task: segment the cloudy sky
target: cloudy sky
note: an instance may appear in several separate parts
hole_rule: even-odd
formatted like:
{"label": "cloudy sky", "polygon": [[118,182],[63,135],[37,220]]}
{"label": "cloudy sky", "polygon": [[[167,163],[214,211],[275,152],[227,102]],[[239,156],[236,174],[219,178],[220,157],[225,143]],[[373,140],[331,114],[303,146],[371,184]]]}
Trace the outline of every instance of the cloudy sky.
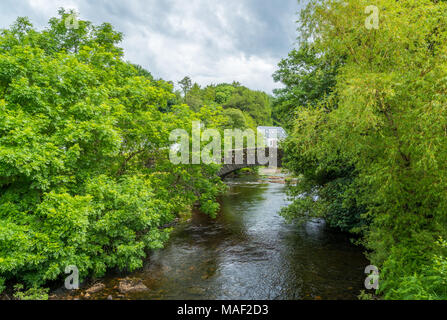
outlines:
{"label": "cloudy sky", "polygon": [[271,76],[276,69],[280,59],[286,56],[295,43],[297,13],[300,7],[297,0],[107,0],[0,0],[0,28],[9,27],[18,16],[28,16],[36,27],[41,28],[45,27],[49,18],[56,15],[59,7],[72,8],[78,10],[81,19],[89,20],[97,24],[109,22],[125,35],[123,45],[127,59],[148,69],[154,76],[177,82],[187,75],[202,85],[216,83],[238,81],[251,88],[269,92],[280,85],[274,83]]}

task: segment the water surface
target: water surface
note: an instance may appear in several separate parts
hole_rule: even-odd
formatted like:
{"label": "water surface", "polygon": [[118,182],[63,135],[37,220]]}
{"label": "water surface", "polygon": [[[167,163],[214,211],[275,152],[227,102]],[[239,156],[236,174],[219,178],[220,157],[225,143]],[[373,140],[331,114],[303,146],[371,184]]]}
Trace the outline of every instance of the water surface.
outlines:
{"label": "water surface", "polygon": [[[284,185],[255,181],[229,182],[230,190],[221,200],[221,212],[216,220],[195,212],[191,222],[182,224],[176,227],[165,249],[152,253],[142,270],[130,276],[141,280],[149,288],[148,292],[128,295],[124,298],[138,299],[355,299],[363,288],[365,276],[363,272],[368,263],[362,253],[361,249],[351,244],[347,236],[328,229],[323,221],[312,221],[304,225],[288,224],[278,214],[281,208],[288,204]],[[112,277],[104,281],[108,288],[117,288],[118,278]],[[119,294],[109,290],[101,295]]]}

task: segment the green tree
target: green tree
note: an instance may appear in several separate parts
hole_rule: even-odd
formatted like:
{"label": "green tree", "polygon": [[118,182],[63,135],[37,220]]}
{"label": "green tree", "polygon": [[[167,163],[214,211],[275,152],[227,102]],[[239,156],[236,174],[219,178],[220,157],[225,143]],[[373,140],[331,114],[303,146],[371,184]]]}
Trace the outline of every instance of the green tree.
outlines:
{"label": "green tree", "polygon": [[188,91],[187,97],[186,95],[185,98],[185,103],[193,109],[193,110],[198,111],[204,104],[204,103],[201,97],[202,95],[202,91],[200,87],[197,83],[194,83]]}
{"label": "green tree", "polygon": [[[357,0],[346,2],[334,0],[310,1],[301,18],[301,41],[313,47],[319,57],[342,57],[342,63],[337,69],[334,86],[326,92],[327,96],[312,107],[299,107],[292,122],[293,138],[288,144],[293,169],[306,163],[301,160],[314,159],[310,172],[327,172],[331,163],[336,174],[340,168],[352,169],[352,181],[344,185],[348,188],[335,188],[336,193],[342,192],[343,207],[355,206],[364,209],[363,220],[370,222],[360,227],[364,237],[363,244],[368,248],[370,261],[381,268],[381,290],[385,298],[398,299],[423,298],[415,292],[433,290],[431,297],[446,297],[441,285],[443,271],[431,261],[444,261],[446,252],[436,246],[439,236],[445,238],[447,230],[446,203],[446,116],[445,74],[446,70],[446,3],[427,0],[398,2],[391,0],[379,0],[375,2],[381,13],[379,30],[367,29],[365,25],[367,1]],[[410,275],[415,275],[411,292],[406,289]],[[429,277],[428,282],[414,280]],[[331,191],[326,186],[324,192]]]}
{"label": "green tree", "polygon": [[283,88],[274,90],[275,98],[273,102],[273,119],[279,124],[285,127],[290,128],[292,121],[297,110],[300,106],[311,107],[315,107],[333,92],[339,67],[343,64],[343,58],[331,56],[327,50],[322,52],[309,43],[303,41],[298,49],[292,50],[287,58],[282,60],[279,65],[279,69],[274,75],[274,80],[283,84]]}
{"label": "green tree", "polygon": [[82,278],[92,275],[101,276],[109,269],[134,270],[141,267],[148,250],[161,248],[169,236],[170,228],[164,228],[180,215],[190,211],[193,205],[199,204],[204,213],[215,216],[219,208],[216,197],[225,188],[217,176],[218,166],[203,166],[173,165],[168,159],[170,131],[182,127],[190,131],[193,119],[206,122],[208,127],[224,128],[226,120],[221,109],[210,110],[204,107],[195,112],[185,105],[175,105],[176,97],[171,83],[153,79],[148,72],[123,60],[123,51],[117,45],[123,36],[109,24],[95,25],[86,21],[79,21],[80,29],[74,30],[66,27],[65,20],[70,13],[61,9],[58,18],[52,18],[48,28],[42,31],[35,30],[26,18],[20,18],[10,29],[2,30],[0,36],[0,289],[14,282],[22,283],[33,290],[25,291],[33,295],[39,291],[37,287],[63,276],[66,265],[78,266]]}
{"label": "green tree", "polygon": [[137,75],[140,76],[145,77],[152,81],[154,79],[151,73],[147,70],[141,66],[137,64],[133,64],[134,67],[137,71]]}
{"label": "green tree", "polygon": [[229,118],[229,120],[228,124],[229,128],[233,128],[244,129],[248,128],[247,120],[242,111],[238,109],[230,109],[232,108],[224,110],[224,114]]}
{"label": "green tree", "polygon": [[186,99],[188,92],[191,90],[192,86],[192,81],[190,77],[186,76],[180,81],[178,82],[183,92],[185,100]]}

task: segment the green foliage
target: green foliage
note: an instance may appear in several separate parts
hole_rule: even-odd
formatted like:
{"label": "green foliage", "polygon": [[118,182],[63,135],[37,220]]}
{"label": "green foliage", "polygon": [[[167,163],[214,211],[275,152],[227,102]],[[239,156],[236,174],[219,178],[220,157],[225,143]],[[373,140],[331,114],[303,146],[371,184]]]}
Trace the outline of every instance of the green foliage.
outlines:
{"label": "green foliage", "polygon": [[6,288],[5,283],[5,279],[0,277],[0,295]]}
{"label": "green foliage", "polygon": [[[258,91],[253,91],[237,84],[232,84],[233,89],[230,95],[224,98],[223,107],[226,108],[239,109],[251,117],[257,125],[271,125],[271,104],[270,97],[266,93]],[[219,85],[216,89],[219,93],[226,86],[224,85]]]}
{"label": "green foliage", "polygon": [[[441,239],[438,243],[439,247],[443,253],[433,255],[432,259],[419,270],[404,277],[400,278],[395,278],[391,277],[389,281],[385,282],[384,292],[386,292],[385,298],[397,300],[399,299],[414,300],[447,300],[447,243]],[[393,260],[386,262],[390,272],[393,272],[393,265],[397,262]]]}
{"label": "green foliage", "polygon": [[366,293],[363,289],[358,297],[359,300],[369,301],[374,300],[374,298],[373,294],[367,293]]}
{"label": "green foliage", "polygon": [[0,288],[7,281],[17,281],[32,289],[24,293],[18,293],[21,298],[38,296],[37,288],[49,281],[60,279],[67,265],[76,265],[83,279],[89,275],[102,276],[108,269],[133,270],[141,267],[147,251],[161,248],[169,236],[170,230],[164,227],[197,202],[205,213],[215,217],[219,207],[215,200],[225,187],[216,175],[219,168],[215,166],[175,166],[168,160],[169,134],[174,129],[187,127],[190,132],[192,120],[201,120],[210,128],[224,128],[228,121],[221,108],[202,107],[195,112],[185,105],[174,105],[177,100],[171,83],[160,80],[155,81],[148,71],[124,61],[122,49],[116,46],[123,37],[108,24],[96,26],[86,21],[79,21],[80,29],[66,29],[65,20],[71,12],[60,9],[60,17],[51,19],[48,29],[40,32],[35,30],[26,18],[20,18],[9,30],[2,30],[0,40]]}
{"label": "green foliage", "polygon": [[149,71],[145,69],[141,66],[139,65],[133,64],[134,67],[137,71],[137,76],[145,77],[152,81],[154,80],[153,76],[152,75]]}
{"label": "green foliage", "polygon": [[228,108],[230,109],[225,109],[224,113],[228,118],[229,119],[228,123],[228,127],[231,128],[236,128],[245,129],[249,127],[249,125],[246,117],[242,111],[238,109]]}
{"label": "green foliage", "polygon": [[259,175],[259,167],[252,167],[250,168],[244,168],[240,169],[238,173],[244,175]]}
{"label": "green foliage", "polygon": [[361,216],[365,211],[365,207],[358,203],[356,198],[361,186],[356,184],[357,171],[354,164],[344,152],[336,146],[331,147],[336,149],[328,152],[323,148],[319,148],[316,144],[320,139],[319,135],[323,132],[320,128],[327,120],[328,113],[337,108],[337,99],[334,93],[338,70],[342,65],[342,59],[332,56],[327,52],[320,52],[310,43],[304,42],[299,50],[294,50],[279,65],[279,69],[273,77],[284,84],[284,88],[275,91],[274,112],[274,118],[284,126],[290,128],[290,135],[283,144],[285,155],[284,163],[286,167],[300,177],[295,185],[289,186],[288,194],[294,201],[290,206],[282,210],[282,214],[288,221],[297,220],[301,221],[314,217],[324,218],[330,226],[345,232],[359,232],[368,222]]}
{"label": "green foliage", "polygon": [[266,93],[259,91],[254,91],[242,86],[238,83],[228,84],[210,85],[202,89],[198,84],[192,84],[191,79],[187,77],[179,82],[184,94],[184,102],[190,106],[193,110],[198,111],[203,106],[222,106],[225,110],[226,115],[229,117],[230,125],[234,128],[250,128],[254,129],[258,126],[263,125],[270,125],[272,122],[271,98]]}
{"label": "green foliage", "polygon": [[185,97],[187,96],[189,90],[190,91],[192,87],[192,81],[190,77],[186,77],[177,83],[181,86],[181,87]]}
{"label": "green foliage", "polygon": [[287,128],[291,128],[293,118],[299,107],[304,106],[311,108],[316,107],[319,102],[323,100],[334,91],[338,69],[343,63],[343,59],[336,56],[331,56],[330,52],[321,53],[309,43],[302,43],[299,49],[295,49],[290,52],[288,58],[282,60],[279,64],[279,69],[274,75],[274,80],[283,84],[284,88],[274,90],[275,96],[273,104],[273,115],[275,122]]}
{"label": "green foliage", "polygon": [[16,291],[14,295],[14,298],[20,300],[48,300],[48,293],[49,289],[45,288],[39,288],[33,287],[24,292],[23,291],[24,288],[23,285],[16,285],[14,288]]}
{"label": "green foliage", "polygon": [[[286,89],[279,92],[277,114],[281,115],[290,111],[295,113],[290,123],[291,136],[285,147],[288,154],[287,166],[302,178],[291,192],[298,199],[284,214],[292,219],[323,215],[333,225],[361,233],[372,263],[381,269],[381,293],[388,299],[426,299],[445,298],[445,254],[435,246],[440,235],[445,239],[447,230],[447,196],[446,89],[447,65],[446,46],[447,30],[446,3],[425,0],[398,2],[390,0],[378,0],[373,3],[380,9],[380,26],[378,30],[368,30],[365,26],[364,8],[372,3],[362,0],[349,1],[325,0],[311,1],[302,14],[300,47],[282,65],[277,78],[286,83]],[[315,84],[315,90],[306,91],[308,84]]]}

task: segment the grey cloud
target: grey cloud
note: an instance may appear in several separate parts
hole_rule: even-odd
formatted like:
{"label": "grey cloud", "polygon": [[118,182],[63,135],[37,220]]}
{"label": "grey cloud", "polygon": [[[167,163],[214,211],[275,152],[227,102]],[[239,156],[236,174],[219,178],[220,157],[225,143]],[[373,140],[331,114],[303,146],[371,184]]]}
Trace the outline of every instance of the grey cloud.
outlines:
{"label": "grey cloud", "polygon": [[285,57],[292,46],[296,37],[296,13],[299,9],[298,0],[229,0],[225,1],[213,0],[130,0],[126,1],[112,0],[52,0],[3,0],[0,4],[0,28],[8,27],[18,16],[29,16],[36,27],[44,27],[51,16],[55,16],[59,7],[77,8],[82,18],[96,23],[109,22],[126,35],[122,45],[126,53],[126,58],[147,68],[156,76],[169,80],[177,81],[187,74],[202,85],[213,83],[238,81],[249,87],[270,92],[275,86],[271,76],[281,58]]}

